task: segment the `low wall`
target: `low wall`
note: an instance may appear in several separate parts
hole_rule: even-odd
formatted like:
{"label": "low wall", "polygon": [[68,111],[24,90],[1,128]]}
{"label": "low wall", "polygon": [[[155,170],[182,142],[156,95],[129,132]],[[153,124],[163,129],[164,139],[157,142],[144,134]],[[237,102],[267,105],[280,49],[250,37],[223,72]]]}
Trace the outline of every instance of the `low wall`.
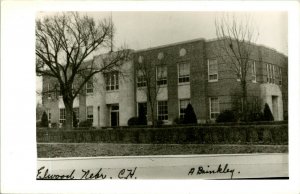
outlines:
{"label": "low wall", "polygon": [[87,130],[74,130],[68,131],[60,129],[61,130],[47,129],[37,129],[37,142],[59,142],[63,143],[70,142],[85,142],[89,143],[93,142],[104,143],[162,143],[166,144],[181,143],[204,144],[284,144],[288,144],[288,124],[278,124],[276,125],[253,125],[245,126],[247,125],[235,126],[194,126],[178,127],[174,128],[170,127],[158,128],[128,128]]}

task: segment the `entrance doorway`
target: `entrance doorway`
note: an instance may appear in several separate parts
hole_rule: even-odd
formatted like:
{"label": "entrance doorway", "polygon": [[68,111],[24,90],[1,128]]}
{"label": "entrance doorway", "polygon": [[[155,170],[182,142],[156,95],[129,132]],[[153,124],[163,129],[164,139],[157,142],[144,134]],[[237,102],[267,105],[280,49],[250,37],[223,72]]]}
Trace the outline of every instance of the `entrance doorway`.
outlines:
{"label": "entrance doorway", "polygon": [[119,105],[117,104],[113,104],[112,106],[111,104],[111,110],[110,117],[111,119],[110,118],[111,122],[111,126],[119,126]]}

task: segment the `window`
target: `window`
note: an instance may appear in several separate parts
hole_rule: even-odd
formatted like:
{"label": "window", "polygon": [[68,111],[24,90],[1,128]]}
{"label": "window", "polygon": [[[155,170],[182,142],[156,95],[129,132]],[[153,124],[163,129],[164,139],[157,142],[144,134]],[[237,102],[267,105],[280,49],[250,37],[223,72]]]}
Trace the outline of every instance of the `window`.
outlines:
{"label": "window", "polygon": [[156,71],[157,78],[157,85],[159,86],[168,84],[167,83],[167,66],[165,65],[161,66],[157,66],[157,70],[156,68],[157,72]]}
{"label": "window", "polygon": [[105,74],[105,78],[106,88],[107,91],[114,90],[118,90],[119,88],[119,77],[118,72],[114,71],[115,72],[110,72]]}
{"label": "window", "polygon": [[213,60],[208,60],[208,80],[211,81],[217,81],[218,79],[218,67],[217,60],[215,59]]}
{"label": "window", "polygon": [[280,67],[279,68],[279,85],[282,85],[282,71]]}
{"label": "window", "polygon": [[266,64],[267,68],[267,82],[270,83],[275,83],[275,69],[274,65],[270,64]]}
{"label": "window", "polygon": [[275,65],[272,65],[272,83],[275,83]]}
{"label": "window", "polygon": [[166,101],[159,101],[157,102],[158,110],[158,120],[162,120],[163,121],[168,120],[168,102]]}
{"label": "window", "polygon": [[137,87],[145,87],[146,85],[146,78],[143,72],[141,71],[143,70],[139,70],[137,73]]}
{"label": "window", "polygon": [[76,118],[78,124],[79,122],[79,108],[77,107],[75,108],[73,108],[73,113],[74,111]]}
{"label": "window", "polygon": [[220,112],[219,107],[219,99],[214,97],[215,98],[210,98],[210,118],[212,119],[216,119]]}
{"label": "window", "polygon": [[183,99],[181,100],[180,101],[180,107],[179,114],[181,119],[183,119],[185,114],[185,111],[187,107],[190,102],[190,99]]}
{"label": "window", "polygon": [[182,63],[184,64],[179,64],[178,68],[179,70],[178,79],[178,83],[184,83],[189,82],[190,72],[190,64],[186,63]]}
{"label": "window", "polygon": [[254,60],[251,66],[252,78],[252,82],[256,82],[256,65]]}
{"label": "window", "polygon": [[88,106],[87,109],[87,120],[91,122],[92,124],[93,122],[93,106]]}
{"label": "window", "polygon": [[50,88],[50,84],[48,82],[47,87],[47,93],[48,99],[51,99],[51,93]]}
{"label": "window", "polygon": [[94,81],[90,80],[86,83],[86,93],[89,94],[93,93],[93,82]]}
{"label": "window", "polygon": [[65,108],[61,108],[63,109],[60,109],[59,121],[61,124],[65,123],[66,117]]}
{"label": "window", "polygon": [[51,111],[50,110],[46,111],[48,112],[48,122],[51,123]]}
{"label": "window", "polygon": [[237,81],[241,81],[242,73],[242,69],[240,65],[238,68],[239,71],[237,76],[237,78],[238,76]]}

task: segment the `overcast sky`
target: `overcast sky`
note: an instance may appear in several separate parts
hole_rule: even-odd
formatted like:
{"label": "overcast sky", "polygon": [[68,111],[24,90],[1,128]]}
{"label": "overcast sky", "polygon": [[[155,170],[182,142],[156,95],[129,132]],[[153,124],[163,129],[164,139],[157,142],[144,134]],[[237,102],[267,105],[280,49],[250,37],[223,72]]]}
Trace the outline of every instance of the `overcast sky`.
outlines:
{"label": "overcast sky", "polygon": [[[114,42],[116,47],[119,47],[125,44],[128,48],[136,50],[189,40],[201,38],[210,39],[216,38],[215,31],[215,19],[223,16],[225,12],[186,12],[180,11],[182,12],[81,12],[82,14],[86,14],[98,20],[112,16],[112,19],[116,29],[116,33],[114,36]],[[254,27],[259,34],[256,43],[265,45],[287,55],[288,51],[288,44],[287,29],[288,25],[286,12],[238,12],[232,13],[231,11],[230,15],[235,15],[239,19],[247,16],[251,18]],[[42,17],[50,14],[46,12],[38,14],[38,17]],[[41,88],[40,78],[37,81],[37,89]]]}

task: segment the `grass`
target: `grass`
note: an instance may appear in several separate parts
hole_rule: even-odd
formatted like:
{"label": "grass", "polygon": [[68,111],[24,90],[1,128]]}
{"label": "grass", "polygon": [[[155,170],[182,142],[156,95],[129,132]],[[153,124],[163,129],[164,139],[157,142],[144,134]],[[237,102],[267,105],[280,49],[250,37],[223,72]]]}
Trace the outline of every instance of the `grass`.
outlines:
{"label": "grass", "polygon": [[200,154],[227,154],[250,153],[288,153],[288,145],[214,145],[192,144],[121,144],[99,143],[48,143],[37,144],[38,159],[39,158],[72,157],[82,157],[105,156],[129,156],[152,155],[177,155]]}

